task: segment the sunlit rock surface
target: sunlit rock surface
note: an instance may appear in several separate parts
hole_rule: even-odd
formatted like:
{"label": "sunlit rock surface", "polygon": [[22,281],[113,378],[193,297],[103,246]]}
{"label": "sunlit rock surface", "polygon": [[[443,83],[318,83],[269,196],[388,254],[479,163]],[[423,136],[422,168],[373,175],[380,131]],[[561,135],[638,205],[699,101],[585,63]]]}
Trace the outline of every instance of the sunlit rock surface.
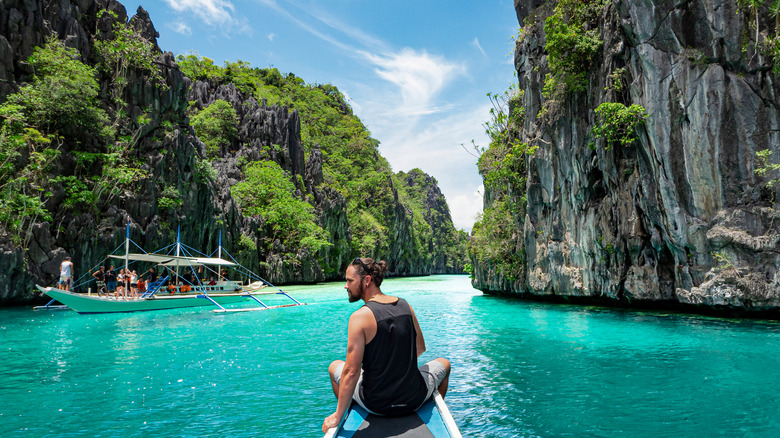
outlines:
{"label": "sunlit rock surface", "polygon": [[[524,279],[512,283],[487,275],[484,267],[476,269],[475,287],[497,293],[586,298],[621,304],[691,305],[720,310],[777,311],[780,306],[780,286],[778,278],[780,229],[775,192],[766,189],[766,180],[756,176],[756,151],[770,149],[778,157],[780,126],[778,107],[778,76],[771,70],[771,62],[755,49],[755,29],[733,1],[617,1],[601,16],[599,26],[604,45],[600,59],[589,76],[588,91],[569,96],[558,109],[559,117],[549,125],[534,117],[541,108],[544,77],[548,70],[545,51],[544,18],[551,13],[554,2],[514,1],[518,18],[527,22],[524,37],[518,40],[515,62],[525,109],[524,141],[535,141],[539,148],[528,160],[528,209],[523,232],[527,261]],[[597,120],[593,111],[602,102],[615,101],[606,89],[610,74],[620,67],[626,69],[626,101],[644,106],[649,116],[634,145],[624,148],[591,147],[590,129]],[[760,15],[761,40],[775,25],[768,13]]]}

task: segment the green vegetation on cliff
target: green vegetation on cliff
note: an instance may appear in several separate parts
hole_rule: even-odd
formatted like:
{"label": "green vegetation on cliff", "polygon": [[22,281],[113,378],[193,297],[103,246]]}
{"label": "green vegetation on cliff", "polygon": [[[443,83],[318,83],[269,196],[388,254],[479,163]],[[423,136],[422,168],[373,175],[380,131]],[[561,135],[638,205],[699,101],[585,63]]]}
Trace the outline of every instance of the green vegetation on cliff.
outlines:
{"label": "green vegetation on cliff", "polygon": [[[353,254],[378,258],[390,258],[399,237],[394,231],[401,219],[394,207],[399,201],[411,218],[410,238],[414,245],[395,250],[396,263],[410,267],[414,265],[424,265],[436,260],[452,266],[455,271],[462,266],[464,236],[455,230],[449,218],[438,218],[427,209],[413,187],[409,187],[405,175],[396,177],[387,161],[378,152],[379,142],[373,138],[358,117],[353,114],[342,93],[334,86],[327,84],[309,84],[292,74],[282,75],[276,68],[256,68],[243,61],[227,62],[221,67],[214,64],[212,60],[189,54],[176,57],[180,67],[188,77],[198,80],[207,80],[217,84],[232,83],[241,91],[271,105],[285,106],[298,111],[301,122],[301,142],[307,158],[315,148],[322,153],[323,186],[335,190],[343,195],[347,204],[347,216],[351,233],[351,250]],[[320,242],[321,236],[312,228],[308,228],[308,236],[314,242]],[[258,190],[257,183],[249,181],[245,174],[244,187],[248,190]],[[197,130],[201,121],[196,119],[193,123]],[[267,221],[271,215],[260,213]]]}
{"label": "green vegetation on cliff", "polygon": [[603,138],[605,143],[605,149],[609,150],[615,145],[627,146],[634,142],[637,138],[636,129],[643,124],[647,116],[646,110],[642,106],[635,104],[628,106],[620,103],[610,102],[600,104],[594,111],[598,117],[597,124],[593,127],[591,133],[597,138]]}
{"label": "green vegetation on cliff", "polygon": [[502,94],[487,94],[493,105],[490,113],[492,118],[484,125],[491,142],[488,147],[480,150],[481,154],[478,163],[479,171],[483,178],[485,190],[485,203],[482,215],[474,225],[468,251],[474,265],[483,267],[511,281],[519,279],[524,269],[525,261],[522,246],[522,233],[526,204],[526,155],[532,155],[536,149],[519,140],[518,135],[524,121],[524,110],[521,103],[523,93],[513,87]]}
{"label": "green vegetation on cliff", "polygon": [[242,212],[250,216],[259,215],[264,219],[265,231],[261,248],[268,252],[272,250],[274,242],[278,240],[287,251],[293,250],[286,258],[294,258],[298,248],[304,248],[314,252],[328,245],[324,231],[317,223],[312,206],[294,195],[295,187],[281,167],[273,161],[260,161],[248,165],[245,170],[245,179],[232,187],[231,192],[237,201]]}
{"label": "green vegetation on cliff", "polygon": [[190,123],[198,136],[202,140],[206,146],[206,154],[209,159],[214,159],[220,156],[221,148],[229,145],[237,136],[237,128],[238,122],[236,113],[232,106],[224,100],[216,100],[215,102],[202,110],[192,115],[190,119]]}
{"label": "green vegetation on cliff", "polygon": [[545,89],[549,90],[557,88],[556,84],[560,84],[569,92],[583,91],[587,85],[587,75],[603,43],[600,36],[598,27],[594,25],[607,2],[603,0],[582,1],[578,0],[559,0],[555,7],[554,13],[545,20],[544,28],[546,39],[545,49],[548,54],[548,62],[551,72],[546,78]]}
{"label": "green vegetation on cliff", "polygon": [[437,181],[418,168],[405,172],[400,172],[395,175],[396,186],[401,199],[405,199],[412,212],[415,230],[413,251],[423,257],[423,263],[433,264],[437,266],[444,266],[452,271],[456,271],[467,264],[467,249],[468,233],[462,230],[453,233],[453,227],[450,221],[449,210],[444,197],[437,187]]}
{"label": "green vegetation on cliff", "polygon": [[[7,234],[17,246],[26,247],[34,222],[51,221],[58,206],[64,212],[78,208],[95,210],[112,199],[120,189],[146,176],[129,157],[122,141],[114,142],[115,130],[100,103],[99,88],[96,70],[81,61],[77,52],[53,37],[42,47],[36,47],[28,61],[34,72],[30,82],[20,87],[19,91],[8,96],[7,101],[0,106],[2,122],[0,141],[0,218],[1,234]],[[67,160],[63,160],[63,149],[69,153]]]}

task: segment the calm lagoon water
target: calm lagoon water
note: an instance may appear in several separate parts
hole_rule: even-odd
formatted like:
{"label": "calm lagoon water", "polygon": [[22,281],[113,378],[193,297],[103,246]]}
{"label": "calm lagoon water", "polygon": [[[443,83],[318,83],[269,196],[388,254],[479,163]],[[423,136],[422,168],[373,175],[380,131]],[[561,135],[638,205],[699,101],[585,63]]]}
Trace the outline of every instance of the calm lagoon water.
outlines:
{"label": "calm lagoon water", "polygon": [[[471,288],[466,276],[435,276],[422,278],[385,280],[382,290],[408,299],[418,315],[429,349],[420,360],[443,356],[451,359],[454,369],[447,400],[465,437],[776,436],[780,428],[780,323],[540,304],[487,296]],[[214,314],[204,308],[117,315],[79,315],[71,311],[38,312],[23,308],[0,310],[0,437],[202,437],[319,437],[322,419],[336,407],[325,370],[331,360],[344,357],[347,318],[360,304],[348,304],[341,282],[284,288],[307,306],[225,315]]]}

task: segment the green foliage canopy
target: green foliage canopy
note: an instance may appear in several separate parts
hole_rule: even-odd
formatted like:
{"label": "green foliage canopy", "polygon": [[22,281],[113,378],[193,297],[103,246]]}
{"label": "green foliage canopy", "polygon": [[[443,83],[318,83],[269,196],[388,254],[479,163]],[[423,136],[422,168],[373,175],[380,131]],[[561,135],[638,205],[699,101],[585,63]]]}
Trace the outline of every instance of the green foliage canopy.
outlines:
{"label": "green foliage canopy", "polygon": [[248,165],[245,170],[244,180],[231,187],[231,193],[237,201],[243,214],[249,216],[261,216],[265,222],[264,250],[269,250],[275,240],[279,240],[291,257],[301,249],[305,249],[315,252],[329,244],[324,231],[316,222],[313,206],[295,196],[295,186],[279,165],[272,161],[260,161]]}
{"label": "green foliage canopy", "polygon": [[222,148],[228,146],[237,138],[238,130],[238,118],[236,112],[229,102],[220,99],[190,117],[190,123],[198,136],[202,140],[206,146],[207,157],[212,160],[218,158]]}
{"label": "green foliage canopy", "polygon": [[17,246],[26,246],[29,239],[31,226],[38,220],[51,221],[51,215],[44,205],[45,198],[49,196],[46,187],[47,180],[46,175],[49,166],[60,155],[59,150],[51,144],[56,138],[44,135],[39,131],[29,125],[23,112],[24,108],[16,104],[6,103],[0,106],[0,117],[3,121],[0,125],[0,234],[6,234]]}
{"label": "green foliage canopy", "polygon": [[[771,162],[771,157],[772,151],[768,149],[764,149],[756,152],[756,156],[758,163],[758,165],[754,171],[758,175],[763,177],[778,171],[780,168],[780,164],[774,163]],[[770,177],[767,183],[768,188],[773,188],[780,183],[780,178],[777,177],[773,178]]]}
{"label": "green foliage canopy", "polygon": [[99,86],[95,76],[97,71],[78,60],[79,56],[75,49],[65,47],[63,43],[54,38],[50,38],[43,47],[36,47],[28,60],[35,73],[32,83],[21,87],[18,93],[10,95],[7,102],[21,107],[28,123],[44,132],[57,132],[67,136],[75,136],[83,132],[99,132],[106,138],[114,134],[109,127],[107,114],[100,106],[98,99]]}
{"label": "green foliage canopy", "polygon": [[98,20],[108,14],[113,20],[112,27],[112,38],[95,42],[94,46],[99,68],[110,76],[111,94],[115,102],[125,105],[122,95],[128,83],[130,73],[133,68],[150,73],[153,83],[163,87],[167,86],[155,62],[155,50],[154,45],[132,29],[128,24],[119,20],[117,14],[108,10],[103,10],[98,13]]}
{"label": "green foliage canopy", "polygon": [[550,115],[554,118],[557,114],[554,110],[563,96],[569,93],[584,91],[587,86],[587,77],[598,56],[603,44],[597,23],[600,12],[612,2],[608,0],[558,0],[553,13],[545,20],[544,29],[546,42],[545,46],[548,56],[547,60],[550,71],[546,76],[543,88],[543,96],[546,100],[538,116]]}
{"label": "green foliage canopy", "polygon": [[641,106],[637,104],[626,106],[620,103],[612,102],[607,102],[601,104],[594,110],[598,118],[596,125],[592,128],[592,133],[595,137],[604,139],[605,143],[605,149],[609,150],[615,145],[627,146],[634,142],[637,138],[636,128],[643,125],[648,116],[645,109]]}
{"label": "green foliage canopy", "polygon": [[525,261],[521,251],[517,250],[520,245],[520,237],[517,231],[522,229],[527,201],[526,194],[526,158],[536,152],[536,146],[530,146],[519,138],[524,118],[524,111],[521,104],[522,93],[511,89],[501,95],[489,94],[495,110],[490,113],[490,120],[484,124],[491,141],[489,147],[482,150],[478,162],[478,168],[484,180],[486,204],[480,217],[472,229],[472,237],[468,245],[468,253],[474,264],[487,267],[503,277],[513,281],[521,275]]}

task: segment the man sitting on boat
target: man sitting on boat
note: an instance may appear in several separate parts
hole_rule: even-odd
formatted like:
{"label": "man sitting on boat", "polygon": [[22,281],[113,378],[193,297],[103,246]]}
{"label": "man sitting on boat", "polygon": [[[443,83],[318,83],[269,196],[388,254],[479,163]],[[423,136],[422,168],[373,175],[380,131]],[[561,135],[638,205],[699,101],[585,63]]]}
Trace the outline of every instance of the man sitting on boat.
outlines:
{"label": "man sitting on boat", "polygon": [[437,390],[443,397],[446,393],[451,366],[447,359],[438,358],[418,368],[417,359],[425,350],[425,343],[417,318],[408,303],[403,299],[383,294],[379,289],[388,265],[383,261],[377,262],[369,258],[357,258],[347,267],[345,288],[348,293],[350,302],[362,300],[366,303],[351,315],[349,320],[346,361],[337,360],[330,364],[329,372],[334,393],[338,399],[337,410],[323,421],[323,432],[336,427],[354,399],[361,406],[371,413],[382,415],[404,415],[415,411]]}

